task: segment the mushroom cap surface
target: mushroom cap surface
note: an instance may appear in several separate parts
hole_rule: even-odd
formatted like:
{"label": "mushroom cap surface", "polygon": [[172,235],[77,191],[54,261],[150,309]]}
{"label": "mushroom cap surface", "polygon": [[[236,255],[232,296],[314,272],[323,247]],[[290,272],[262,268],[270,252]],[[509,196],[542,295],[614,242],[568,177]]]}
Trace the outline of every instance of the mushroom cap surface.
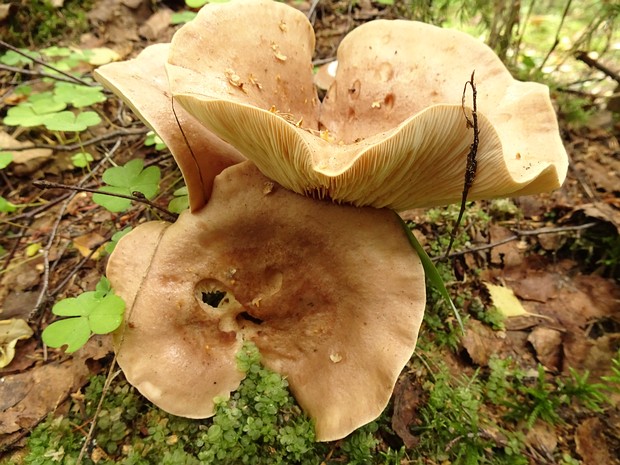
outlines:
{"label": "mushroom cap surface", "polygon": [[174,108],[164,65],[168,55],[170,44],[157,44],[145,48],[135,59],[104,65],[95,70],[95,78],[119,97],[139,116],[142,121],[160,136],[173,155],[182,173],[189,192],[190,208],[194,211],[203,206],[209,198],[214,177],[227,167],[245,160],[243,156],[233,147],[223,141],[188,114],[184,108],[177,104]]}
{"label": "mushroom cap surface", "polygon": [[[474,133],[466,124],[462,102],[463,88],[475,68],[480,129],[477,176],[469,193],[470,200],[548,191],[561,186],[568,164],[546,85],[515,81],[491,49],[467,34],[412,21],[371,21],[349,33],[339,46],[337,77],[319,108],[308,63],[314,39],[311,27],[301,13],[284,5],[266,0],[241,0],[226,4],[203,7],[196,19],[179,30],[173,38],[167,68],[173,95],[188,112],[254,162],[264,174],[294,192],[359,205],[369,205],[400,210],[460,201],[467,156]],[[233,24],[254,20],[261,16],[261,36],[252,38],[242,33],[237,41],[229,37]],[[190,47],[208,50],[203,61],[191,60]],[[255,75],[263,86],[252,85]],[[212,31],[208,38],[202,31]]]}
{"label": "mushroom cap surface", "polygon": [[391,210],[342,206],[297,195],[266,178],[248,161],[224,170],[215,180],[211,201],[197,213],[184,212],[174,224],[151,222],[137,227],[121,240],[109,260],[107,274],[115,290],[127,303],[126,322],[114,336],[118,360],[129,381],[156,405],[173,414],[195,418],[212,416],[214,396],[227,397],[244,376],[235,365],[235,355],[244,341],[253,341],[260,350],[264,365],[286,377],[293,393],[303,410],[315,421],[317,440],[336,440],[378,417],[387,404],[398,375],[413,353],[425,305],[424,273],[419,258],[412,249],[396,215]]}

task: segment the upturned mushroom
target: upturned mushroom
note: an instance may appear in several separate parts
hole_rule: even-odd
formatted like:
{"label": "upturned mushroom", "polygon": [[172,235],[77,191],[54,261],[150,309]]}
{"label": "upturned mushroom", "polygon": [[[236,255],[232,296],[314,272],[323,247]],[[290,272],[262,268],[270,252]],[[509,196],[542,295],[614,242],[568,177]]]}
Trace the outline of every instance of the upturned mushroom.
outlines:
{"label": "upturned mushroom", "polygon": [[[179,416],[206,417],[213,413],[213,397],[229,395],[243,377],[234,364],[234,355],[244,340],[254,341],[268,367],[287,377],[295,398],[316,423],[317,440],[336,440],[378,416],[387,403],[398,374],[413,352],[425,301],[423,270],[392,210],[460,201],[466,159],[473,135],[463,116],[472,112],[461,104],[462,87],[476,68],[479,117],[478,172],[470,192],[471,199],[540,192],[560,186],[568,165],[546,88],[538,84],[516,82],[489,48],[462,33],[408,21],[375,21],[356,29],[341,43],[337,76],[322,103],[316,97],[310,61],[314,47],[312,28],[302,13],[283,4],[266,0],[240,0],[202,8],[196,19],[179,30],[170,45],[144,51],[136,60],[100,67],[96,77],[130,103],[169,145],[186,178],[192,211],[182,214],[176,224],[146,223],[122,238],[108,264],[108,277],[128,308],[124,325],[114,337],[119,363],[130,381],[155,404]],[[144,60],[157,67],[142,77]],[[261,24],[261,34],[240,24]],[[142,78],[157,99],[142,91]],[[161,80],[165,64],[169,87]],[[252,161],[225,168],[244,158]]]}

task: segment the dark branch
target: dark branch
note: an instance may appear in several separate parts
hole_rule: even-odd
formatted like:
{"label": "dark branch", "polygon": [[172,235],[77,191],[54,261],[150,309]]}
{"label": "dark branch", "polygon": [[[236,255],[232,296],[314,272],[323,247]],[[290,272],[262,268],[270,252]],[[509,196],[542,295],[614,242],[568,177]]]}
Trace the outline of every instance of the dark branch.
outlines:
{"label": "dark branch", "polygon": [[170,221],[174,221],[178,218],[177,214],[171,212],[147,199],[142,195],[138,196],[134,195],[133,196],[100,191],[95,189],[73,186],[57,183],[45,181],[34,181],[32,184],[36,187],[44,189],[58,188],[82,192],[86,192],[111,196],[131,200],[145,204],[163,213]]}
{"label": "dark branch", "polygon": [[[462,102],[462,108],[465,118],[467,127],[473,129],[473,141],[470,146],[470,150],[467,156],[465,173],[464,178],[464,183],[459,214],[450,236],[450,240],[444,258],[448,257],[456,236],[456,233],[461,222],[465,210],[469,191],[472,186],[476,176],[477,168],[477,154],[479,142],[479,133],[477,109],[477,89],[475,83],[475,69],[471,75],[470,80],[465,83],[463,91]],[[465,110],[465,98],[468,85],[472,90],[472,119],[469,118]]]}

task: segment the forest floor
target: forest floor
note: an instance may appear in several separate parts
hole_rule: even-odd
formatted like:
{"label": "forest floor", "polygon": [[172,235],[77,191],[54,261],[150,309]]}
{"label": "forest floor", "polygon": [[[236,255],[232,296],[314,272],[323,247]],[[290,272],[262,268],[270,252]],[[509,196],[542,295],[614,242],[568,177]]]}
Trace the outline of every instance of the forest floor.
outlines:
{"label": "forest floor", "polygon": [[[588,383],[594,385],[613,375],[612,362],[620,347],[620,123],[597,101],[587,119],[577,124],[560,112],[561,133],[570,159],[568,177],[562,188],[553,193],[470,205],[450,261],[439,268],[449,276],[448,286],[456,301],[465,318],[465,334],[461,337],[445,309],[425,319],[417,356],[433,365],[439,357],[453,378],[487,376],[495,359],[511,359],[532,386],[589,372]],[[50,311],[55,301],[91,290],[105,272],[106,256],[100,249],[118,231],[158,215],[145,204],[136,202],[125,213],[112,213],[92,202],[92,193],[56,188],[43,190],[32,185],[34,179],[97,189],[107,157],[119,165],[137,157],[162,169],[160,192],[153,202],[166,207],[178,185],[179,173],[169,152],[144,145],[147,129],[112,97],[97,108],[108,120],[81,135],[81,141],[93,140],[87,148],[95,157],[89,170],[74,167],[70,157],[84,148],[69,141],[59,141],[38,130],[0,126],[0,147],[9,147],[11,140],[35,144],[27,150],[15,151],[10,165],[0,171],[0,195],[20,208],[12,212],[0,212],[0,319],[25,319],[35,334],[18,342],[12,362],[0,370],[0,456],[17,458],[24,450],[29,433],[51,413],[65,414],[93,375],[106,373],[111,361],[111,342],[107,336],[97,337],[73,355],[43,346],[40,333],[54,318]],[[596,409],[583,407],[578,396],[573,401],[557,403],[559,417],[555,423],[526,413],[511,426],[524,434],[522,451],[531,463],[580,463],[596,465],[620,463],[620,394],[610,389]],[[178,26],[170,25],[171,11],[163,7],[154,13],[149,2],[123,2],[101,0],[87,13],[93,31],[80,36],[80,48],[109,47],[126,59],[152,43],[169,41]],[[387,413],[394,435],[381,437],[385,447],[415,449],[417,414],[429,395],[417,361],[402,373]],[[355,26],[371,19],[394,17],[392,10],[366,2],[332,2],[330,7],[319,6],[312,17],[317,33],[317,61],[333,59],[339,41]],[[415,222],[418,238],[433,257],[439,257],[458,210],[450,208],[404,212],[404,218]],[[10,100],[16,73],[0,68],[0,112],[15,102]],[[511,290],[518,299],[516,304],[490,300],[492,285]],[[485,414],[505,426],[504,408],[488,407]],[[503,441],[491,427],[480,428],[480,435],[501,446]],[[110,123],[121,110],[126,118],[124,127]],[[311,5],[296,2],[292,4],[306,12]],[[520,390],[515,398],[522,399],[532,393]]]}

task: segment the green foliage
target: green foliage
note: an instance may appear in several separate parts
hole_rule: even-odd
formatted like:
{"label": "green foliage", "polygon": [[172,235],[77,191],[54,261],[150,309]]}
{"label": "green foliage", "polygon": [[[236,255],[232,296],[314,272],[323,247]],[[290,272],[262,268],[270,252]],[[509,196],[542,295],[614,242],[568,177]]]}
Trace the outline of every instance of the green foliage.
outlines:
{"label": "green foliage", "polygon": [[229,401],[218,401],[213,423],[201,437],[198,443],[203,446],[198,456],[202,464],[285,464],[290,463],[315,464],[320,462],[320,457],[317,453],[320,448],[314,443],[314,429],[311,422],[305,417],[288,392],[286,380],[274,373],[267,370],[260,365],[260,355],[254,345],[246,344],[238,355],[238,365],[247,375],[238,390],[233,393]]}
{"label": "green foliage", "polygon": [[[141,193],[145,198],[150,199],[157,194],[161,175],[158,167],[152,166],[145,168],[143,160],[139,159],[135,159],[128,162],[123,166],[109,168],[103,173],[102,180],[108,185],[99,189],[100,192],[106,192],[131,196],[135,192]],[[93,201],[112,212],[120,212],[126,210],[131,204],[131,200],[100,194],[93,194]]]}
{"label": "green foliage", "polygon": [[602,377],[602,380],[607,383],[606,389],[610,391],[616,392],[620,392],[620,349],[619,349],[614,359],[612,359],[612,368],[611,366],[612,373],[611,375]]}
{"label": "green foliage", "polygon": [[83,293],[77,297],[64,299],[56,303],[51,311],[57,316],[70,317],[56,321],[45,328],[42,334],[42,338],[45,344],[51,347],[60,347],[66,345],[68,353],[76,351],[86,343],[92,334],[105,334],[116,330],[121,324],[125,307],[124,301],[114,294],[107,279],[103,276],[97,285],[96,290]]}
{"label": "green foliage", "polygon": [[82,33],[88,30],[88,21],[86,15],[92,4],[92,0],[65,0],[62,7],[54,7],[49,0],[28,0],[30,1],[19,2],[18,6],[10,16],[5,20],[0,33],[4,40],[17,46],[32,45],[42,45],[57,37],[76,38]]}
{"label": "green foliage", "polygon": [[5,168],[13,161],[13,157],[12,153],[8,152],[0,152],[0,169],[4,169]]}
{"label": "green foliage", "polygon": [[169,212],[170,211],[177,214],[189,208],[189,201],[188,190],[186,186],[184,186],[172,192],[174,197],[169,203],[168,208]]}
{"label": "green foliage", "polygon": [[4,197],[0,196],[0,212],[5,213],[10,213],[15,211],[17,207],[17,206],[5,199]]}
{"label": "green foliage", "polygon": [[182,24],[186,23],[192,20],[196,17],[196,13],[192,11],[180,11],[182,12],[177,12],[173,13],[170,20],[171,24],[175,25]]}
{"label": "green foliage", "polygon": [[166,149],[166,146],[162,139],[153,131],[149,131],[146,136],[146,138],[144,144],[146,146],[154,146],[154,148],[158,151],[160,151]]}
{"label": "green foliage", "polygon": [[505,317],[497,308],[493,306],[486,308],[480,299],[477,297],[470,300],[469,312],[473,315],[480,321],[487,324],[493,329],[498,331],[506,329],[504,323]]}
{"label": "green foliage", "polygon": [[118,243],[118,241],[132,230],[132,226],[129,226],[120,231],[118,231],[114,233],[110,241],[105,245],[104,250],[109,254],[111,254],[115,248]]}
{"label": "green foliage", "polygon": [[92,155],[87,152],[78,152],[71,156],[71,160],[73,165],[77,168],[85,168],[94,160]]}
{"label": "green foliage", "polygon": [[463,323],[459,313],[452,300],[445,286],[445,282],[432,261],[424,249],[411,231],[408,225],[397,215],[413,249],[414,249],[420,258],[423,266],[426,278],[429,280],[432,286],[443,299],[446,304],[450,307],[462,333],[464,330]]}
{"label": "green foliage", "polygon": [[[453,378],[445,365],[441,364],[432,381],[426,381],[423,386],[428,399],[419,411],[420,420],[418,425],[412,428],[412,432],[419,438],[419,444],[411,451],[416,457],[434,461],[438,463],[446,462],[456,465],[477,463],[527,465],[521,451],[525,446],[521,435],[503,429],[485,416],[484,405],[486,387],[477,374],[471,377]],[[502,443],[496,442],[486,435],[479,433],[488,429],[498,430],[507,440]]]}
{"label": "green foliage", "polygon": [[103,92],[103,88],[99,86],[87,86],[62,82],[57,82],[54,87],[54,95],[57,100],[70,104],[77,108],[87,107],[88,106],[105,101],[106,97]]}

